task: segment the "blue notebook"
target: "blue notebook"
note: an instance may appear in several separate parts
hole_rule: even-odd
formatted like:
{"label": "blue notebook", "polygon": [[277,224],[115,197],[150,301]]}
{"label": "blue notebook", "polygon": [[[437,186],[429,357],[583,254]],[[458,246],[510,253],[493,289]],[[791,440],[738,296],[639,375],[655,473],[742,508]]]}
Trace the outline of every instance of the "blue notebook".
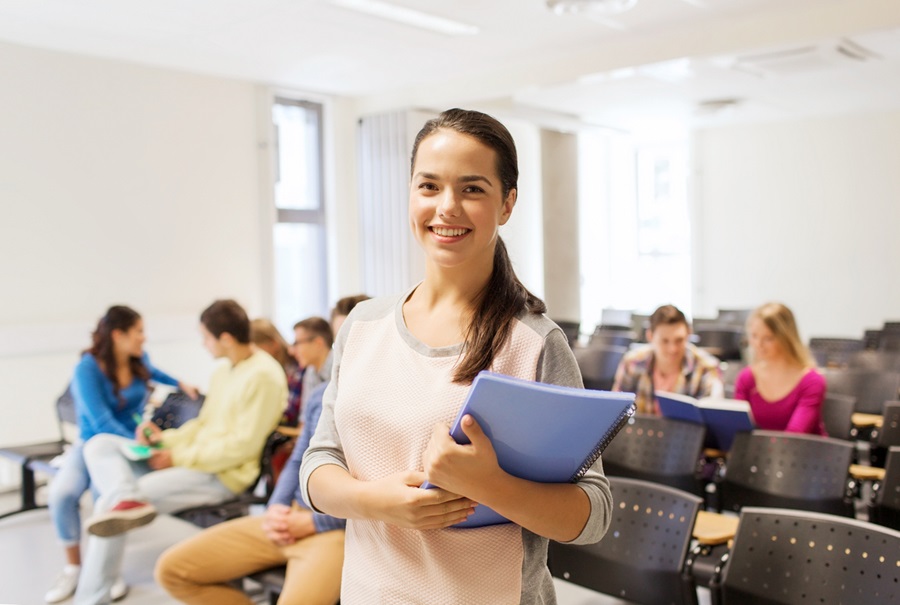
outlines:
{"label": "blue notebook", "polygon": [[[519,379],[486,371],[477,375],[450,431],[457,444],[470,443],[459,425],[465,414],[471,414],[491,440],[501,468],[517,477],[537,482],[560,483],[577,481],[597,459],[608,444],[634,413],[634,394],[590,390],[552,385]],[[470,528],[510,522],[485,505],[478,505],[470,518],[454,527]],[[434,487],[426,482],[422,487]]]}
{"label": "blue notebook", "polygon": [[708,398],[698,399],[681,394],[658,391],[655,394],[658,401],[661,415],[667,418],[692,422],[705,425],[707,429],[707,439],[704,446],[725,451],[730,450],[735,433],[751,431],[755,428],[750,406],[746,401],[722,398]]}

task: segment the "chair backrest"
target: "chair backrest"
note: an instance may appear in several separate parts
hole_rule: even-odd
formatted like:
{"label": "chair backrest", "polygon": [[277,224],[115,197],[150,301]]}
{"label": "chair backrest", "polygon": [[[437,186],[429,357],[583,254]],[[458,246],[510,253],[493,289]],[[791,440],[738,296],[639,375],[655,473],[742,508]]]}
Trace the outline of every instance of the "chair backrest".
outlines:
{"label": "chair backrest", "polygon": [[839,439],[849,440],[852,427],[851,419],[856,406],[856,397],[834,393],[827,393],[824,399],[821,410],[822,419],[828,436]]}
{"label": "chair backrest", "polygon": [[590,346],[602,345],[619,346],[627,348],[636,340],[636,334],[630,331],[618,330],[610,330],[599,326],[590,337]]}
{"label": "chair backrest", "polygon": [[722,508],[738,512],[743,506],[765,506],[802,509],[852,516],[854,507],[847,495],[847,481],[854,450],[853,443],[825,437],[795,434],[776,431],[754,431],[750,433],[737,433],[729,453],[724,478],[720,486]]}
{"label": "chair backrest", "polygon": [[646,415],[634,415],[607,447],[602,456],[604,471],[607,475],[652,481],[694,493],[698,493],[702,488],[695,476],[705,436],[705,429],[703,425]]}
{"label": "chair backrest", "polygon": [[71,388],[71,384],[69,384],[64,392],[57,400],[55,405],[61,440],[66,442],[70,442],[78,437],[77,418],[77,414],[74,397]]}
{"label": "chair backrest", "polygon": [[854,369],[874,371],[900,371],[900,352],[879,351],[871,350],[866,350],[856,353],[851,356],[848,362],[848,367]]}
{"label": "chair backrest", "polygon": [[876,495],[876,501],[878,505],[887,507],[900,512],[900,445],[889,448],[885,466],[885,476],[881,483]]}
{"label": "chair backrest", "polygon": [[878,432],[877,445],[881,447],[885,447],[900,446],[900,401],[885,401],[883,411],[883,423]]}
{"label": "chair backrest", "polygon": [[844,367],[848,365],[850,359],[854,353],[865,350],[865,342],[861,339],[836,338],[814,337],[809,340],[809,347],[811,352],[815,358],[818,365],[822,367]]}
{"label": "chair backrest", "polygon": [[609,477],[614,503],[611,522],[605,538],[593,545],[573,545],[550,542],[548,562],[552,576],[632,602],[650,605],[696,603],[696,591],[686,586],[681,574],[692,533],[694,522],[702,500],[698,497],[676,489],[638,480]]}
{"label": "chair backrest", "polygon": [[578,340],[580,329],[580,322],[563,320],[553,320],[562,330],[566,337],[570,347],[574,347]]}
{"label": "chair backrest", "polygon": [[735,605],[837,603],[876,605],[900,602],[900,532],[856,520],[824,514],[791,510],[748,507],[742,511],[739,525],[728,560],[714,586],[719,598],[712,601],[726,605]]}
{"label": "chair backrest", "polygon": [[578,347],[573,350],[582,375],[585,387],[590,389],[605,390],[611,389],[614,381],[616,371],[621,360],[627,351],[626,347],[606,345],[596,345],[587,347]]}
{"label": "chair backrest", "polygon": [[745,326],[749,317],[752,312],[752,309],[719,309],[716,321],[721,324],[735,326],[743,329]]}
{"label": "chair backrest", "polygon": [[192,399],[182,391],[177,391],[169,394],[160,406],[154,409],[152,417],[152,421],[158,425],[161,429],[178,428],[186,422],[198,416],[205,398],[202,394],[196,400]]}
{"label": "chair backrest", "polygon": [[865,342],[865,350],[875,350],[879,348],[881,333],[883,332],[879,329],[868,329],[864,331],[863,341]]}
{"label": "chair backrest", "polygon": [[828,392],[854,396],[857,398],[856,412],[875,414],[881,414],[884,401],[897,399],[900,388],[900,372],[858,370],[854,369],[844,369],[824,368],[822,372],[826,379]]}
{"label": "chair backrest", "polygon": [[740,360],[744,337],[742,328],[724,325],[711,326],[695,327],[694,334],[698,339],[698,346],[708,351],[722,360]]}

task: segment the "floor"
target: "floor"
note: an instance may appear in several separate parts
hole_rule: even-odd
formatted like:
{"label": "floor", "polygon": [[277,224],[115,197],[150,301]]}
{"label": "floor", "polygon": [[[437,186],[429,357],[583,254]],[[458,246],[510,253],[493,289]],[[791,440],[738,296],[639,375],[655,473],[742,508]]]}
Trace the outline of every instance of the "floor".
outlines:
{"label": "floor", "polygon": [[[44,593],[63,566],[65,556],[57,543],[47,510],[41,509],[19,514],[0,521],[0,605],[42,605]],[[130,587],[129,595],[121,603],[125,605],[173,605],[177,602],[166,594],[153,580],[153,568],[156,558],[170,545],[199,531],[195,526],[184,521],[163,515],[151,524],[132,532],[129,539],[122,573]],[[619,605],[626,602],[556,579],[559,605]],[[18,493],[0,494],[0,511],[13,510],[18,504]],[[700,590],[700,605],[709,605],[709,591]]]}

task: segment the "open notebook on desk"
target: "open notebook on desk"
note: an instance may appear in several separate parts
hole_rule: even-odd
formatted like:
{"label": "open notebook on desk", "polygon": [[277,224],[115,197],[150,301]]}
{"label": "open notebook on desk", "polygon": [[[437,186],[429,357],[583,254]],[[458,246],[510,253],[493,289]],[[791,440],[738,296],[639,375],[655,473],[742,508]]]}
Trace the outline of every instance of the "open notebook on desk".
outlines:
{"label": "open notebook on desk", "polygon": [[[560,483],[577,481],[590,467],[634,412],[634,394],[590,390],[545,384],[483,371],[477,375],[450,431],[457,443],[470,443],[460,425],[462,418],[468,413],[479,423],[494,447],[500,468],[517,477],[537,482]],[[485,505],[478,505],[470,518],[454,527],[477,527],[509,522]],[[434,487],[426,482],[422,487]]]}
{"label": "open notebook on desk", "polygon": [[655,395],[659,403],[660,411],[663,417],[706,425],[707,433],[705,447],[726,451],[730,449],[735,433],[752,431],[755,427],[749,403],[741,400],[708,397],[700,399],[676,393],[657,391]]}

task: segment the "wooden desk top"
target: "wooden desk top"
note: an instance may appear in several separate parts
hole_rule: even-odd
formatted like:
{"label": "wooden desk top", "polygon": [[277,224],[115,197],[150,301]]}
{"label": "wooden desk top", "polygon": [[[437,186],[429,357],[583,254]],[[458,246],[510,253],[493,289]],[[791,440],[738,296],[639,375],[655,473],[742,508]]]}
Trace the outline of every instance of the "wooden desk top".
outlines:
{"label": "wooden desk top", "polygon": [[879,427],[883,426],[883,416],[875,414],[853,413],[851,417],[851,421],[854,426],[863,428],[872,426]]}
{"label": "wooden desk top", "polygon": [[849,472],[852,477],[863,480],[883,480],[885,475],[885,469],[877,467],[865,466],[855,464],[850,465]]}
{"label": "wooden desk top", "polygon": [[286,436],[291,437],[299,437],[302,428],[281,425],[276,428],[277,432]]}
{"label": "wooden desk top", "polygon": [[693,530],[693,537],[697,539],[700,544],[709,545],[716,545],[726,543],[734,537],[739,523],[739,518],[734,516],[727,516],[722,514],[706,511],[699,511],[695,523]]}

